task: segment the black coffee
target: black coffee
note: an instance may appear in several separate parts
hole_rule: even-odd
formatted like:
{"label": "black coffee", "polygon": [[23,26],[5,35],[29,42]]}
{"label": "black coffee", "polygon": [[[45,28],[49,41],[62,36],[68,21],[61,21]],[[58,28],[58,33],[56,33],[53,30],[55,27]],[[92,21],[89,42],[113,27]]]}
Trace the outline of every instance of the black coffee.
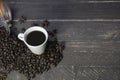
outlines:
{"label": "black coffee", "polygon": [[26,40],[28,44],[33,46],[37,46],[41,44],[45,41],[46,37],[45,36],[42,32],[38,31],[34,31],[30,33],[27,35],[27,36]]}

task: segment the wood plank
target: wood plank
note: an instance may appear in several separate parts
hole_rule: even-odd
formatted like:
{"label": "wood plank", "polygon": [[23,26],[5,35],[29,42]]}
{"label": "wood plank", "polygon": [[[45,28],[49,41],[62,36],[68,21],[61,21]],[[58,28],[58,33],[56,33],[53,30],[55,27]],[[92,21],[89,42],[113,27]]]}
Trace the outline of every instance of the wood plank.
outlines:
{"label": "wood plank", "polygon": [[[69,2],[65,2],[65,1],[61,3],[58,2],[54,3],[53,4],[48,2],[49,3],[45,3],[39,2],[37,4],[31,3],[30,4],[24,3],[21,4],[17,3],[10,4],[12,11],[13,11],[14,19],[18,19],[18,17],[20,17],[22,15],[26,16],[29,19],[33,19],[37,20],[46,18],[49,19],[119,19],[120,17],[120,3],[103,3],[105,4],[101,3],[97,4],[93,3],[89,4],[90,3],[80,3],[74,2],[76,3]],[[38,4],[39,3],[41,4]]]}
{"label": "wood plank", "polygon": [[[53,68],[47,72],[45,72],[42,74],[37,74],[37,76],[33,79],[31,80],[56,80],[56,76],[57,78],[57,80],[80,80],[78,79],[83,80],[89,80],[87,79],[92,80],[98,80],[96,79],[100,80],[98,79],[105,80],[119,80],[120,76],[119,78],[120,71],[119,70],[120,68],[116,68],[102,67],[89,67],[73,66],[59,65],[55,68]],[[11,73],[8,75],[6,80],[15,80],[13,79],[22,80],[20,79],[24,80],[28,80],[27,79],[24,75],[19,73],[20,72],[15,71],[11,71],[13,72],[9,72]]]}
{"label": "wood plank", "polygon": [[[61,41],[73,41],[88,42],[102,42],[106,41],[113,42],[119,42],[120,40],[120,22],[102,22],[86,21],[81,22],[77,21],[79,22],[70,21],[66,22],[62,21],[64,22],[60,21],[53,21],[51,22],[50,23],[50,27],[49,25],[48,30],[57,29],[58,31],[58,40]],[[28,21],[22,24],[18,23],[20,22],[15,22],[14,26],[18,28],[20,31],[21,33],[21,29],[25,27],[26,29],[32,25],[30,24],[36,23],[40,24],[42,22],[38,21],[32,22],[30,21]]]}
{"label": "wood plank", "polygon": [[[119,50],[120,44],[119,40],[120,38],[119,29],[120,23],[118,22],[49,22],[51,23],[49,27],[47,28],[52,29],[58,29],[58,40],[61,41],[65,41],[66,45],[66,47],[63,53],[64,58],[63,59],[60,64],[65,65],[73,65],[90,66],[118,66],[120,65],[119,60],[120,62],[120,56],[119,51],[120,53],[120,48]],[[27,29],[33,22],[29,22],[29,20],[27,23],[21,24],[17,22],[14,25],[20,30],[25,27]],[[35,22],[40,24],[42,22]],[[115,30],[115,33],[112,33],[112,31],[114,32]],[[67,36],[70,35],[71,35],[71,37]],[[113,36],[116,35],[118,36]],[[117,30],[117,34],[116,32]],[[112,36],[109,36],[110,35]]]}
{"label": "wood plank", "polygon": [[77,74],[76,75],[75,80],[119,80],[120,78],[119,76],[120,72],[119,70],[120,68],[94,68],[88,67],[86,68],[82,67],[84,68],[77,66],[79,68],[75,69],[77,70]]}
{"label": "wood plank", "polygon": [[62,3],[66,2],[64,3],[68,2],[75,3],[73,2],[78,3],[76,2],[84,3],[88,3],[86,2],[90,3],[103,2],[119,2],[119,0],[33,0],[35,1],[31,0],[11,0],[13,1],[9,0],[3,0],[9,3],[15,3],[13,2],[24,3],[32,3],[30,2],[34,3],[38,2],[43,3]]}
{"label": "wood plank", "polygon": [[66,47],[63,53],[63,57],[64,55],[63,59],[60,64],[63,65],[72,65],[87,66],[110,66],[108,67],[113,66],[113,67],[117,66],[120,66],[119,60],[120,62],[120,56],[119,51],[120,53],[119,46],[120,48],[120,43],[110,43],[112,42],[108,43],[94,43],[90,42],[92,43],[86,42],[87,43],[83,42],[85,43],[81,42],[66,42]]}
{"label": "wood plank", "polygon": [[[44,19],[46,18],[50,20],[50,23],[49,30],[54,29],[58,29],[58,40],[61,41],[65,41],[66,45],[66,47],[63,53],[64,56],[63,59],[57,67],[47,72],[42,75],[39,74],[34,80],[56,80],[56,76],[58,80],[119,80],[120,78],[119,76],[120,72],[120,53],[119,55],[120,49],[119,50],[120,44],[120,21],[119,23],[120,15],[120,1],[118,0],[106,0],[108,1],[102,0],[56,0],[28,0],[6,0],[10,5],[12,9],[14,17],[14,21],[20,17],[22,15],[26,16],[28,19],[27,23],[21,24],[17,22],[16,21],[14,25],[18,28],[20,32],[23,27],[27,28],[31,26],[31,23],[39,23]],[[18,79],[18,77],[17,78],[12,75],[14,74],[10,75],[9,76],[8,80],[12,77],[14,77],[10,79]],[[18,73],[17,76],[22,75]],[[31,13],[34,12],[33,14]],[[101,21],[96,21],[99,20]]]}
{"label": "wood plank", "polygon": [[56,80],[56,76],[57,78],[57,80],[119,80],[120,78],[119,76],[120,72],[119,70],[120,68],[103,68],[101,67],[97,68],[99,67],[91,68],[93,67],[89,67],[85,68],[87,67],[75,66],[69,66],[59,65],[58,67],[53,69],[49,71],[44,73],[45,74],[40,75],[40,74],[35,78],[32,80]]}

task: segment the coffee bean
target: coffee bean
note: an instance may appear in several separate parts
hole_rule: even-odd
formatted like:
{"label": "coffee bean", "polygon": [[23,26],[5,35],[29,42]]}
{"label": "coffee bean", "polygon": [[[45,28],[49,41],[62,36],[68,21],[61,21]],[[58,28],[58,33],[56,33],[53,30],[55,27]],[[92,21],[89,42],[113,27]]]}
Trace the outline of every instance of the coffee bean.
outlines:
{"label": "coffee bean", "polygon": [[27,19],[27,18],[23,16],[22,15],[19,19],[20,24],[24,23]]}
{"label": "coffee bean", "polygon": [[48,22],[50,21],[46,20],[42,22],[41,25],[42,27],[46,27],[44,26],[48,27],[50,23]]}
{"label": "coffee bean", "polygon": [[22,28],[22,32],[24,33],[26,29],[24,28]]}
{"label": "coffee bean", "polygon": [[[16,36],[11,34],[12,35],[8,36],[5,30],[6,29],[0,28],[0,37],[1,35],[0,42],[0,53],[1,51],[0,58],[0,62],[1,60],[0,64],[4,71],[7,71],[4,73],[8,74],[10,71],[15,70],[19,71],[21,73],[25,74],[29,79],[34,78],[36,74],[41,74],[45,71],[47,71],[51,68],[53,67],[51,66],[57,66],[57,64],[61,61],[63,57],[62,55],[63,49],[63,45],[59,44],[60,43],[56,40],[58,39],[51,41],[49,40],[46,47],[47,47],[45,53],[41,55],[36,55],[31,52],[26,46],[24,43],[19,40],[18,40]],[[55,30],[52,32],[57,33]]]}
{"label": "coffee bean", "polygon": [[36,23],[32,23],[31,26],[38,26],[40,25]]}

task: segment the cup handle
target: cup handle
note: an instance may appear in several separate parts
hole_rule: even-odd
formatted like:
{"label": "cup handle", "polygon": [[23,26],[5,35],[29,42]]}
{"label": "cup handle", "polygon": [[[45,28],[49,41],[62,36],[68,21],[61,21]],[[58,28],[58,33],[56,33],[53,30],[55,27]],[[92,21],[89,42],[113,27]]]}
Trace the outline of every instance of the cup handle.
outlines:
{"label": "cup handle", "polygon": [[19,33],[18,36],[19,39],[23,41],[24,41],[24,34],[23,33]]}

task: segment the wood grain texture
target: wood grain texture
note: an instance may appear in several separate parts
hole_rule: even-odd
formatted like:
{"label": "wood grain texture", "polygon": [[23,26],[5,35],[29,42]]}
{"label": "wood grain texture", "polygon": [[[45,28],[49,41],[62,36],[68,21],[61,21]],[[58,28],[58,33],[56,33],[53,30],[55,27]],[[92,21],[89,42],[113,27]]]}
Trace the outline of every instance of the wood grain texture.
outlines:
{"label": "wood grain texture", "polygon": [[103,2],[119,2],[119,0],[33,0],[35,1],[31,0],[11,0],[13,1],[9,0],[3,0],[9,3],[19,2],[18,3],[20,2],[25,3],[30,3],[30,2],[34,3],[38,2],[45,3],[60,3],[69,2],[74,3],[72,2],[79,3],[77,2],[83,3],[92,2],[90,3]]}
{"label": "wood grain texture", "polygon": [[[88,3],[66,2],[65,1],[61,3],[58,2],[54,3],[48,3],[50,2],[46,3],[39,2],[36,4],[34,4],[34,2],[29,4],[25,3],[19,4],[20,3],[16,3],[10,4],[11,8],[14,13],[13,12],[14,18],[15,19],[16,19],[22,15],[26,16],[29,19],[33,19],[37,20],[46,18],[49,19],[119,19],[120,17],[120,3],[101,3],[97,4],[93,3]],[[41,4],[38,4],[39,3]]]}
{"label": "wood grain texture", "polygon": [[[119,78],[120,72],[120,31],[120,0],[5,0],[10,6],[11,7],[14,21],[14,27],[15,27],[20,31],[17,33],[22,32],[21,29],[30,27],[32,23],[38,23],[40,24],[44,19],[48,19],[49,22],[50,20],[50,25],[47,30],[58,29],[58,41],[65,41],[65,49],[63,53],[63,59],[58,66],[43,74],[38,74],[36,78],[32,79],[35,80],[87,80],[120,80],[120,76]],[[27,21],[21,25],[18,21],[19,17],[23,15],[27,17]]]}
{"label": "wood grain texture", "polygon": [[119,80],[120,78],[119,76],[120,72],[120,68],[96,68],[86,67],[88,68],[80,67],[76,67],[77,73],[75,79],[76,80]]}
{"label": "wood grain texture", "polygon": [[[51,30],[53,29],[57,29],[58,31],[58,40],[61,41],[73,41],[88,42],[105,42],[103,41],[110,42],[119,42],[120,40],[120,22],[103,22],[105,21],[101,22],[93,22],[95,21],[91,22],[93,21],[89,22],[91,21],[76,22],[70,21],[72,22],[68,21],[70,22],[53,21],[54,22],[50,22],[50,26],[47,28]],[[26,29],[31,26],[33,26],[30,24],[36,23],[40,24],[42,22],[38,21],[33,22],[30,21],[26,22],[22,24],[18,23],[20,22],[15,22],[14,26],[18,28],[20,31],[21,29],[21,28],[25,27]]]}
{"label": "wood grain texture", "polygon": [[55,79],[60,80],[73,80],[75,77],[74,68],[71,66],[66,66],[60,65],[55,68],[50,70],[51,71],[45,72],[45,73],[41,75],[37,75],[37,77],[32,80],[57,80]]}
{"label": "wood grain texture", "polygon": [[98,67],[100,68],[96,67],[95,68],[89,67],[82,67],[74,66],[76,67],[71,66],[67,66],[59,65],[58,67],[49,71],[44,73],[45,74],[39,75],[37,75],[37,77],[31,80],[56,80],[57,77],[57,80],[119,80],[120,78],[119,76],[120,72],[119,70],[120,68],[106,68]]}
{"label": "wood grain texture", "polygon": [[119,67],[120,65],[119,60],[120,62],[120,56],[119,51],[120,53],[119,48],[120,44],[118,43],[114,44],[116,43],[91,43],[93,42],[89,43],[77,43],[79,42],[75,43],[77,44],[68,42],[66,43],[66,47],[64,51],[63,56],[64,56],[63,59],[60,64],[63,65],[71,65],[86,66],[102,66],[111,67],[109,66],[115,67],[115,66]]}
{"label": "wood grain texture", "polygon": [[[59,64],[64,65],[71,65],[88,66],[119,66],[120,56],[119,54],[120,50],[119,51],[120,44],[119,39],[120,41],[120,35],[119,31],[120,27],[118,26],[120,26],[119,22],[83,22],[61,22],[57,21],[59,22],[50,22],[50,27],[49,25],[48,30],[57,29],[58,29],[58,41],[65,41],[66,45],[66,47],[63,53],[64,57],[61,63]],[[16,26],[20,31],[24,26],[26,29],[31,26],[32,23],[36,23],[40,24],[42,22],[32,22],[28,21],[28,22],[21,24],[18,23],[20,22],[15,22],[14,26]]]}

